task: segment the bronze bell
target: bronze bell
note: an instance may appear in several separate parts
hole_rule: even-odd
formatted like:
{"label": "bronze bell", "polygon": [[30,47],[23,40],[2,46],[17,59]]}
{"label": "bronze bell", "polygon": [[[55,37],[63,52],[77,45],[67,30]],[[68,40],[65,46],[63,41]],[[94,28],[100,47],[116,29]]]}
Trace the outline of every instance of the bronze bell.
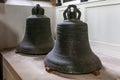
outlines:
{"label": "bronze bell", "polygon": [[96,71],[96,72],[100,70],[102,66],[101,62],[97,56],[93,53],[90,47],[88,37],[88,33],[87,24],[81,21],[80,20],[81,13],[78,8],[74,5],[69,5],[67,9],[65,10],[63,14],[64,18],[64,22],[60,24],[58,24],[57,29],[57,35],[55,44],[53,48],[47,55],[44,62],[45,66],[48,72],[48,70],[51,70],[58,71],[58,72],[70,74],[84,74],[91,73]]}
{"label": "bronze bell", "polygon": [[45,54],[47,53],[52,49],[53,45],[53,41],[50,25],[50,19],[46,16],[44,14],[44,9],[39,6],[41,5],[37,4],[36,6],[32,8],[32,15],[27,18],[26,23],[26,30],[25,35],[23,40],[18,46],[16,49],[16,52],[20,53],[35,54]]}

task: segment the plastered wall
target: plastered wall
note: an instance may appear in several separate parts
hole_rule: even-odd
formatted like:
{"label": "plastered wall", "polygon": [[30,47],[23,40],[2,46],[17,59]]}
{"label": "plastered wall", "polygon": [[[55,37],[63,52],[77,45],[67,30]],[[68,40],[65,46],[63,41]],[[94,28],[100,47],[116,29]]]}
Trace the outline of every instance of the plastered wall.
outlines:
{"label": "plastered wall", "polygon": [[[30,6],[14,5],[2,4],[1,2],[0,7],[0,49],[4,48],[13,47],[14,47],[23,39],[25,31],[26,25],[26,18],[31,15],[31,10],[34,5]],[[47,15],[51,20],[51,27],[52,33],[54,36],[54,26],[55,22],[53,17],[55,13],[54,11],[55,11],[54,7],[44,7],[45,11],[45,15]]]}

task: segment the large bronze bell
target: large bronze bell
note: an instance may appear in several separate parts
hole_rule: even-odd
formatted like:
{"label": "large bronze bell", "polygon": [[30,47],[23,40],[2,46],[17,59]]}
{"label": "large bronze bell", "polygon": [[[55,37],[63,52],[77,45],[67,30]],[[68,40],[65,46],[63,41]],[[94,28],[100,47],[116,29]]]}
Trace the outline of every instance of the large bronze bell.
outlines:
{"label": "large bronze bell", "polygon": [[23,40],[18,46],[16,49],[16,52],[20,53],[35,54],[45,54],[49,52],[53,47],[53,40],[51,32],[50,23],[50,19],[46,16],[44,14],[44,9],[39,6],[41,5],[37,4],[36,6],[32,8],[32,15],[27,18],[26,25],[26,30],[25,35]]}
{"label": "large bronze bell", "polygon": [[57,71],[62,73],[75,74],[83,74],[95,72],[99,71],[101,69],[102,65],[98,57],[91,51],[88,38],[88,33],[87,24],[79,20],[81,15],[81,13],[78,8],[74,5],[69,5],[67,9],[65,10],[63,14],[65,19],[63,23],[59,24],[58,23],[57,30],[57,34],[56,41],[54,47],[47,55],[44,62],[45,66],[47,70],[52,70]]}

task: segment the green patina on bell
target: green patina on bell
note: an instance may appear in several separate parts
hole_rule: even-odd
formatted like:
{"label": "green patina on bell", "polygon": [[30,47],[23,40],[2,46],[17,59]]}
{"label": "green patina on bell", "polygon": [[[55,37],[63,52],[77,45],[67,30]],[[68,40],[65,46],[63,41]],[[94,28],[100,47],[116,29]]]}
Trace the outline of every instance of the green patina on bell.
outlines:
{"label": "green patina on bell", "polygon": [[56,41],[54,47],[47,55],[44,62],[46,69],[57,71],[62,73],[73,74],[85,74],[95,72],[100,70],[102,66],[101,62],[97,56],[93,53],[90,47],[88,37],[88,33],[87,24],[81,21],[80,22],[81,13],[78,8],[74,5],[69,5],[67,9],[65,10],[63,14],[64,18],[64,22],[60,24],[58,24],[57,29],[57,36]]}
{"label": "green patina on bell", "polygon": [[46,16],[44,14],[44,9],[39,6],[41,5],[37,4],[36,6],[32,8],[32,15],[27,18],[26,25],[26,30],[25,35],[23,40],[18,46],[16,49],[16,52],[20,53],[35,54],[45,54],[49,52],[52,48],[53,46],[53,42],[51,30],[50,25],[50,19]]}

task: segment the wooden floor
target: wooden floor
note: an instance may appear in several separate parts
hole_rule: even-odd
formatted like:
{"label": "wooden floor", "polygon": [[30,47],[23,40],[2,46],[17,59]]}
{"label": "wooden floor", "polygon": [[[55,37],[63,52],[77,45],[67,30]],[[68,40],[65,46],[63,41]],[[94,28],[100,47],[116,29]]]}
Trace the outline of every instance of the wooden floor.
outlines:
{"label": "wooden floor", "polygon": [[100,58],[100,59],[103,65],[103,67],[100,71],[100,75],[96,76],[92,74],[80,75],[74,75],[64,74],[56,72],[52,71],[54,72],[49,73],[45,71],[44,63],[43,62],[45,55],[40,55],[34,56],[30,55],[18,54],[15,53],[15,50],[11,50],[13,51],[3,52],[2,53],[3,57],[6,62],[8,63],[7,66],[11,66],[12,69],[10,70],[14,70],[18,75],[21,79],[22,80],[120,80],[120,59],[118,58],[113,57],[106,55],[100,54],[100,53],[96,55]]}

